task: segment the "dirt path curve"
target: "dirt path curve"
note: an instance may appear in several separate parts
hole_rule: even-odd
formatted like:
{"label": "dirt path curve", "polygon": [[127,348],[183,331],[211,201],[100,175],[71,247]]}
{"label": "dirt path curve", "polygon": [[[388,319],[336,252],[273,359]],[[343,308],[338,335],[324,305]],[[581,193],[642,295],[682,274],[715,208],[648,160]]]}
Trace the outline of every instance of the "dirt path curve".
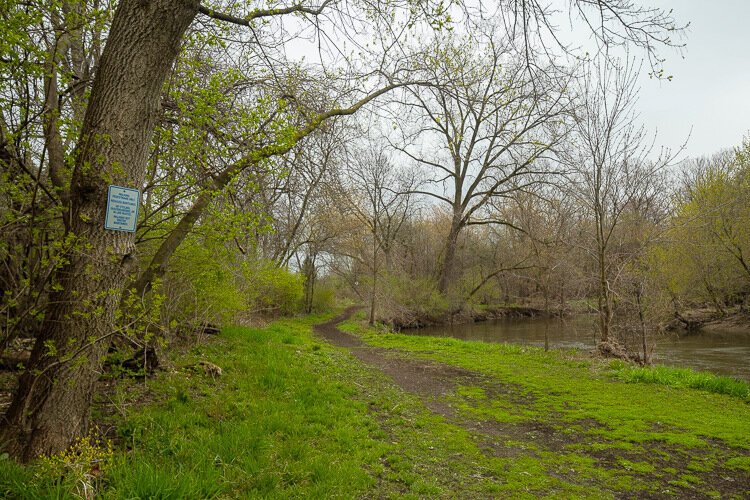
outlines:
{"label": "dirt path curve", "polygon": [[[466,412],[459,413],[451,404],[459,386],[478,386],[491,397],[505,400],[509,405],[532,406],[534,397],[524,393],[523,388],[476,372],[437,362],[412,358],[396,349],[375,348],[366,344],[358,337],[340,330],[336,326],[351,317],[360,307],[355,306],[347,309],[339,316],[325,323],[314,325],[314,331],[317,336],[347,350],[363,363],[388,375],[398,387],[419,397],[430,411],[442,416],[451,424],[464,428],[471,434],[484,453],[498,457],[513,458],[536,453],[528,449],[569,454],[571,444],[591,442],[593,438],[585,429],[604,425],[587,419],[579,422],[569,420],[561,421],[552,414],[546,415],[544,419],[530,419],[511,423],[490,419],[484,420]],[[728,482],[725,477],[737,476],[730,471],[717,472],[709,470],[701,475],[704,486],[731,496],[746,490],[745,483]],[[647,460],[647,456],[605,449],[598,452],[583,452],[597,461],[602,470],[621,471],[620,461],[623,457],[632,460]],[[654,484],[659,485],[666,491],[677,491],[682,498],[705,497],[692,487],[678,488],[668,482],[671,475],[648,477]],[[561,476],[572,483],[585,485],[593,481],[591,477],[579,478],[571,468],[572,473]],[[666,453],[676,456],[675,467],[684,468],[685,464],[680,464],[680,450],[662,444]],[[651,490],[646,496],[652,498],[671,497]],[[616,490],[615,496],[632,496],[632,492]],[[722,448],[721,453],[730,457],[737,449],[729,450]],[[532,446],[520,446],[518,442],[525,442]],[[564,427],[567,432],[559,432]]]}
{"label": "dirt path curve", "polygon": [[357,358],[364,363],[381,371],[391,377],[397,386],[406,391],[418,395],[430,410],[451,419],[456,415],[453,409],[441,399],[453,392],[458,384],[468,385],[477,381],[481,376],[473,372],[456,367],[429,361],[403,358],[388,350],[367,346],[356,336],[339,330],[336,325],[350,318],[361,307],[353,306],[346,309],[341,315],[321,324],[313,325],[314,332],[320,337],[337,346],[348,349]]}
{"label": "dirt path curve", "polygon": [[502,394],[507,399],[522,404],[525,397],[512,386],[502,384],[481,374],[457,367],[436,362],[406,357],[395,351],[368,346],[359,338],[336,328],[338,324],[350,318],[361,307],[353,306],[346,309],[341,315],[321,324],[313,325],[314,332],[320,337],[337,346],[348,349],[355,357],[367,365],[376,368],[390,377],[398,387],[407,392],[417,395],[429,410],[444,417],[453,424],[463,427],[471,433],[480,437],[480,441],[496,455],[505,455],[514,453],[500,444],[508,439],[530,439],[547,449],[560,450],[565,444],[563,437],[550,426],[540,422],[510,424],[494,421],[478,420],[464,414],[458,416],[456,411],[448,402],[448,397],[455,395],[458,385],[483,387],[488,393]]}

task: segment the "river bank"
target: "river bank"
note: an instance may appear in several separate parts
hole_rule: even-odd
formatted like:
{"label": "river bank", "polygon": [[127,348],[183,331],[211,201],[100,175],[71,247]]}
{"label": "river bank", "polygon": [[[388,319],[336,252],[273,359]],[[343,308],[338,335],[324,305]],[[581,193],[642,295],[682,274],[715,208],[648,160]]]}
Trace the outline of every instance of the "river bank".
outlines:
{"label": "river bank", "polygon": [[[406,322],[392,322],[391,327],[396,330],[455,324],[464,324],[510,318],[565,317],[596,313],[596,307],[584,300],[567,303],[564,307],[544,308],[542,304],[491,304],[467,306],[448,313],[419,315]],[[727,308],[723,311],[705,307],[689,309],[675,314],[673,319],[663,324],[662,328],[673,331],[712,331],[733,332],[750,335],[750,312],[738,307]]]}
{"label": "river bank", "polygon": [[[554,349],[574,349],[596,355],[599,340],[598,327],[598,316],[594,314],[579,314],[563,318],[542,316],[526,317],[509,317],[488,321],[426,327],[418,330],[402,330],[404,334],[453,338],[494,343],[508,343]],[[653,363],[693,369],[734,377],[750,382],[750,366],[747,362],[750,357],[750,335],[734,330],[723,331],[719,329],[687,331],[680,329],[651,333],[648,338],[648,349]],[[638,353],[642,349],[641,338],[626,338],[628,348]]]}
{"label": "river bank", "polygon": [[706,331],[707,332],[729,332],[750,335],[750,312],[735,306],[722,312],[712,308],[697,308],[688,310],[682,313],[675,314],[675,319],[668,324],[667,327],[674,330],[680,330],[688,332]]}
{"label": "river bank", "polygon": [[[655,372],[591,359],[565,351],[549,352],[534,348],[382,333],[365,327],[359,316],[341,323],[319,316],[278,321],[263,329],[227,328],[206,343],[165,359],[166,368],[150,380],[111,380],[97,403],[95,417],[102,435],[113,440],[114,448],[103,453],[95,475],[91,469],[53,463],[22,467],[0,458],[0,496],[12,498],[58,497],[75,490],[78,478],[85,478],[100,498],[158,498],[255,497],[271,498],[444,497],[479,498],[743,497],[750,494],[750,398],[747,384],[733,385],[717,377],[691,388],[673,371],[649,378]],[[221,374],[203,369],[207,362],[221,368]]]}
{"label": "river bank", "polygon": [[[390,329],[397,331],[430,327],[434,326],[467,324],[506,318],[524,318],[561,316],[560,310],[546,310],[537,306],[514,305],[502,305],[484,305],[465,307],[449,312],[415,314],[409,315],[407,319],[394,319],[386,321]],[[572,311],[566,310],[561,315],[568,315]]]}

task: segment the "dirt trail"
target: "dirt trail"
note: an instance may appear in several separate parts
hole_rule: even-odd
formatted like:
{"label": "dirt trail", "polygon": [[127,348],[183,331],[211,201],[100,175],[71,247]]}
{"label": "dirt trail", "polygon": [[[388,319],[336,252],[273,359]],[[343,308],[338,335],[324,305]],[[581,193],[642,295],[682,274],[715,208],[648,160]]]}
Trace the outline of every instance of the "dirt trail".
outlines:
{"label": "dirt trail", "polygon": [[368,346],[355,336],[337,329],[336,325],[350,318],[360,307],[354,306],[347,309],[339,316],[325,323],[319,324],[313,327],[316,334],[335,345],[349,349],[354,356],[364,363],[380,370],[392,378],[401,389],[419,396],[429,409],[452,420],[455,416],[453,409],[441,399],[453,393],[457,385],[476,385],[481,376],[473,372],[456,367],[429,361],[399,357],[388,350]]}
{"label": "dirt trail", "polygon": [[[529,453],[526,447],[508,444],[522,442],[533,443],[533,447],[540,451],[565,452],[571,444],[589,442],[592,436],[587,431],[602,424],[590,420],[561,422],[549,417],[544,422],[536,420],[511,423],[474,418],[465,412],[459,413],[450,405],[450,399],[456,396],[456,389],[460,386],[480,386],[485,393],[518,405],[533,405],[533,396],[526,395],[521,388],[469,370],[436,362],[411,358],[399,351],[368,346],[359,337],[339,330],[337,325],[351,317],[360,307],[354,306],[347,309],[339,316],[325,323],[314,325],[314,332],[320,337],[339,347],[345,348],[366,365],[377,369],[389,376],[398,387],[407,392],[417,395],[429,410],[444,417],[450,423],[464,428],[473,435],[478,445],[485,453],[499,457],[513,457]],[[731,496],[750,487],[750,477],[728,478],[730,471],[715,471],[701,474],[705,486]],[[671,489],[673,493],[657,494],[650,492],[646,496],[650,498],[669,498],[676,492],[683,498],[705,498],[704,494],[692,489],[684,489],[668,483],[669,475],[653,480],[664,485],[664,491]],[[620,468],[618,461],[622,458],[616,450],[605,450],[590,454],[602,467],[613,470]],[[652,447],[659,448],[677,458],[680,454],[667,445],[652,443]],[[566,480],[577,483],[577,475],[571,474]],[[643,460],[645,457],[627,457],[633,460]],[[676,469],[683,469],[685,464],[678,464]],[[559,431],[565,427],[565,434]]]}
{"label": "dirt trail", "polygon": [[508,440],[532,440],[547,449],[558,450],[573,439],[570,434],[563,443],[561,435],[550,426],[539,422],[509,424],[488,420],[477,420],[463,414],[459,417],[456,411],[447,401],[460,385],[481,387],[489,394],[500,396],[520,404],[528,403],[527,397],[514,387],[469,370],[432,361],[404,357],[391,350],[367,346],[361,339],[337,328],[338,324],[350,318],[361,307],[353,306],[348,308],[338,317],[313,327],[316,334],[335,345],[347,349],[362,362],[385,373],[403,390],[418,396],[430,410],[444,417],[453,424],[461,426],[479,438],[486,448],[498,455],[514,454],[501,444]]}

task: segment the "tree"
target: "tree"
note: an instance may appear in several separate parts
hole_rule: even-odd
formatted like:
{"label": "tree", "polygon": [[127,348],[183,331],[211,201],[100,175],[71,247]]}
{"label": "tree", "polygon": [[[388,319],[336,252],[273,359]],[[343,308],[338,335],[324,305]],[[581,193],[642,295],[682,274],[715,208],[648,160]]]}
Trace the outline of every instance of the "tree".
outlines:
{"label": "tree", "polygon": [[[376,299],[378,292],[378,278],[383,266],[388,271],[391,267],[391,260],[394,241],[409,213],[412,202],[411,191],[415,184],[415,178],[407,172],[398,172],[385,151],[371,146],[366,150],[357,152],[346,172],[347,176],[342,190],[345,194],[348,210],[366,227],[370,241],[370,250],[369,261],[371,285],[369,323],[374,324],[376,316]],[[379,256],[382,251],[385,262],[381,265]]]}
{"label": "tree", "polygon": [[637,125],[633,107],[637,97],[635,84],[638,71],[629,60],[623,61],[603,59],[595,62],[588,67],[583,79],[571,142],[564,159],[571,170],[573,195],[581,208],[581,223],[588,227],[584,249],[591,254],[594,263],[600,342],[606,347],[613,340],[612,330],[617,281],[625,264],[638,254],[647,238],[627,239],[627,233],[622,230],[628,223],[636,225],[653,219],[660,194],[665,192],[660,184],[661,173],[674,157],[663,151],[657,158],[651,158],[653,143],[649,142],[644,127]]}
{"label": "tree", "polygon": [[[102,225],[106,208],[108,186],[114,184],[140,188],[144,183],[150,143],[159,112],[161,90],[181,47],[186,30],[199,13],[219,21],[252,27],[256,21],[293,14],[315,20],[335,7],[343,17],[347,7],[328,0],[313,5],[293,4],[253,10],[247,15],[225,14],[200,4],[197,0],[121,0],[117,5],[101,56],[96,62],[93,83],[74,150],[69,190],[60,202],[65,222],[65,238],[76,243],[62,253],[63,263],[52,278],[56,290],[50,295],[28,368],[21,377],[11,405],[3,419],[4,425],[0,441],[11,455],[21,460],[65,449],[76,437],[86,433],[88,409],[107,345],[105,341],[118,331],[117,313],[134,259],[135,237],[130,233],[105,231]],[[252,150],[215,177],[217,189],[225,186],[244,168],[285,152],[329,118],[353,113],[372,100],[402,84],[387,84],[366,95],[350,93],[350,107],[338,106],[312,114],[306,124],[280,142]],[[143,290],[185,237],[212,197],[200,195],[154,256],[146,271],[152,276],[140,276],[136,287]],[[368,20],[392,23],[390,4],[363,5]],[[440,2],[411,10],[444,20],[445,7]],[[615,13],[633,12],[630,2],[601,2]],[[18,158],[4,137],[3,154]],[[646,15],[648,26],[653,26],[654,16]],[[282,44],[288,31],[279,30]],[[403,26],[411,25],[413,19],[404,19]],[[668,15],[655,20],[672,21]],[[46,128],[53,133],[51,120]],[[50,141],[46,148],[57,147]],[[657,30],[670,24],[656,25]]]}
{"label": "tree", "polygon": [[[283,8],[257,9],[244,18],[219,13],[192,0],[156,0],[146,3],[136,0],[122,0],[117,7],[99,63],[74,156],[75,160],[65,212],[66,234],[75,240],[76,246],[65,254],[65,264],[55,273],[56,292],[52,294],[27,369],[21,377],[11,405],[4,417],[5,424],[0,441],[11,455],[25,461],[39,455],[63,450],[78,436],[85,434],[88,422],[88,410],[109,338],[117,332],[116,316],[134,260],[135,241],[132,233],[107,231],[103,228],[108,186],[112,184],[139,187],[144,184],[149,147],[159,112],[162,87],[179,52],[184,34],[199,12],[224,22],[251,26],[254,20],[299,13],[315,17],[331,5],[327,1],[314,8],[298,4]],[[220,190],[245,168],[271,157],[285,153],[329,118],[353,113],[369,102],[401,84],[390,84],[364,96],[348,107],[337,107],[313,114],[305,125],[288,134],[282,141],[253,149],[215,176],[214,182]],[[200,195],[158,249],[150,264],[136,282],[136,290],[144,291],[188,233],[213,197],[213,191]]]}
{"label": "tree", "polygon": [[580,282],[576,275],[576,267],[581,258],[572,242],[576,240],[576,230],[575,207],[570,197],[563,194],[557,185],[538,185],[532,192],[519,192],[514,196],[512,205],[506,207],[504,218],[523,231],[518,236],[519,241],[517,255],[524,248],[528,254],[526,262],[529,266],[530,279],[541,294],[544,311],[552,310],[552,300],[556,298],[560,313],[565,311],[567,296],[576,296],[576,284]]}
{"label": "tree", "polygon": [[524,60],[518,58],[511,40],[498,40],[493,29],[478,42],[447,37],[426,51],[427,65],[420,69],[424,79],[435,82],[433,86],[409,89],[407,99],[400,103],[410,111],[404,118],[414,125],[404,127],[399,143],[391,142],[394,147],[426,170],[431,188],[419,192],[451,208],[451,222],[445,241],[438,287],[444,294],[457,278],[455,266],[457,241],[462,230],[469,226],[507,223],[495,217],[498,212],[492,209],[515,192],[544,180],[553,164],[542,160],[552,152],[565,134],[565,115],[569,110],[568,77],[551,66],[530,76]]}
{"label": "tree", "polygon": [[352,129],[340,119],[328,123],[325,128],[318,131],[299,144],[284,160],[284,167],[277,172],[281,178],[276,188],[277,194],[269,211],[273,231],[266,234],[262,243],[265,253],[280,266],[293,265],[302,273],[305,285],[304,311],[312,312],[320,267],[324,264],[324,255],[329,252],[337,237],[344,229],[338,226],[331,214],[339,212],[337,186],[340,172],[345,164]]}
{"label": "tree", "polygon": [[78,242],[78,250],[68,255],[68,261],[58,272],[59,291],[53,295],[27,369],[22,376],[12,403],[4,418],[6,426],[2,436],[7,451],[22,460],[63,449],[87,429],[87,414],[107,343],[100,341],[116,331],[115,316],[129,268],[133,262],[134,238],[131,233],[106,231],[100,221],[104,220],[108,185],[140,186],[143,180],[151,135],[154,129],[161,86],[178,52],[182,35],[198,12],[198,2],[155,1],[147,3],[125,0],[119,4],[100,62],[77,146],[71,183],[68,231]]}
{"label": "tree", "polygon": [[695,305],[710,303],[720,315],[726,314],[727,308],[736,304],[744,305],[747,297],[750,293],[750,232],[745,221],[750,217],[750,162],[748,158],[749,144],[746,140],[742,146],[733,151],[725,151],[708,158],[694,159],[686,163],[684,185],[678,196],[674,216],[670,222],[669,238],[659,249],[667,262],[665,268],[665,278],[676,303],[686,301]]}
{"label": "tree", "polygon": [[63,236],[62,204],[67,200],[73,140],[80,132],[92,68],[101,56],[101,37],[109,18],[106,9],[87,11],[80,1],[72,0],[51,5],[41,2],[4,2],[0,10],[0,202],[2,232],[0,239],[0,310],[4,319],[0,332],[0,350],[18,334],[27,335],[38,330],[55,269],[61,264],[64,249],[68,244]]}

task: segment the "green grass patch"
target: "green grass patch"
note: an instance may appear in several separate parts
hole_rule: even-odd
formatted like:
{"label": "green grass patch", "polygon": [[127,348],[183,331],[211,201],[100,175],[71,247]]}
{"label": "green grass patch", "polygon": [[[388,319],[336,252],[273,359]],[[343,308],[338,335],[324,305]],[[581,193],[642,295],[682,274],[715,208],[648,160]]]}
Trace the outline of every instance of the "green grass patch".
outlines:
{"label": "green grass patch", "polygon": [[[343,382],[345,369],[354,370],[351,361],[344,370],[332,357],[332,350],[322,347],[311,336],[310,325],[321,318],[278,322],[265,329],[228,328],[211,344],[198,346],[175,362],[175,369],[147,382],[147,386],[130,386],[117,402],[121,413],[101,419],[117,428],[117,445],[111,465],[95,486],[101,498],[205,498],[249,496],[276,498],[345,496],[362,494],[375,484],[375,478],[368,471],[390,447],[364,402],[353,398],[355,385]],[[8,461],[0,462],[0,497],[57,498],[59,489],[49,477],[38,477],[38,465],[22,468]],[[225,373],[216,379],[193,367],[201,360],[218,364]],[[141,397],[153,403],[138,404]]]}
{"label": "green grass patch", "polygon": [[[681,386],[624,381],[612,376],[613,368],[575,353],[550,352],[528,347],[391,334],[350,322],[345,326],[370,345],[389,350],[388,358],[415,358],[455,366],[478,375],[458,379],[454,388],[436,400],[427,401],[396,386],[389,377],[313,336],[310,326],[327,318],[319,316],[278,321],[263,329],[227,328],[220,336],[171,360],[170,368],[145,384],[124,380],[100,399],[95,420],[116,431],[116,446],[101,476],[90,480],[98,498],[426,498],[602,498],[661,495],[666,489],[676,495],[711,491],[717,470],[750,471],[750,405],[739,398]],[[80,493],[80,482],[67,470],[45,471],[39,464],[23,467],[0,457],[0,498],[65,498]],[[197,367],[202,360],[220,365],[224,374],[214,378]],[[451,408],[444,416],[427,408],[432,403]]]}
{"label": "green grass patch", "polygon": [[739,470],[743,471],[750,472],[750,456],[744,456],[742,457],[735,457],[731,458],[727,461],[725,465],[728,469]]}
{"label": "green grass patch", "polygon": [[655,471],[655,466],[648,462],[642,461],[638,462],[634,462],[629,460],[624,459],[620,459],[618,462],[623,469],[634,472],[643,474],[647,474],[651,473]]}
{"label": "green grass patch", "polygon": [[660,384],[673,387],[698,389],[717,394],[724,394],[750,401],[750,385],[746,382],[729,377],[715,375],[710,373],[695,371],[691,369],[664,366],[642,367],[635,366],[619,361],[612,361],[610,365],[612,376],[622,381],[636,383]]}
{"label": "green grass patch", "polygon": [[581,355],[564,351],[545,351],[537,347],[464,341],[458,339],[375,333],[358,324],[350,322],[342,326],[356,333],[373,346],[400,350],[411,356],[437,361],[477,372],[516,387],[517,394],[529,400],[524,408],[516,411],[516,415],[528,415],[530,411],[540,420],[560,421],[561,425],[574,425],[582,420],[588,423],[588,433],[599,442],[660,443],[688,448],[701,448],[707,445],[706,438],[720,439],[728,445],[750,449],[750,407],[744,399],[724,394],[709,393],[692,387],[626,382],[612,376],[611,366]]}
{"label": "green grass patch", "polygon": [[[618,363],[603,362],[580,353],[565,351],[545,351],[535,347],[462,341],[450,338],[436,338],[376,332],[352,321],[343,326],[373,346],[474,371],[488,381],[486,385],[459,386],[451,401],[463,418],[495,423],[502,428],[518,434],[513,449],[534,450],[537,457],[544,457],[544,468],[564,477],[565,466],[546,454],[545,447],[553,447],[561,458],[567,451],[598,457],[596,463],[569,467],[580,477],[620,494],[659,494],[667,490],[675,494],[709,490],[718,468],[742,467],[744,462],[729,457],[750,455],[750,409],[743,391],[747,384],[731,385],[732,379],[722,380],[712,391],[710,383],[654,383],[649,380],[627,379],[614,376],[615,369],[633,374],[641,369]],[[695,374],[689,370],[665,369],[663,373]],[[500,390],[492,390],[493,380],[500,384]]]}

